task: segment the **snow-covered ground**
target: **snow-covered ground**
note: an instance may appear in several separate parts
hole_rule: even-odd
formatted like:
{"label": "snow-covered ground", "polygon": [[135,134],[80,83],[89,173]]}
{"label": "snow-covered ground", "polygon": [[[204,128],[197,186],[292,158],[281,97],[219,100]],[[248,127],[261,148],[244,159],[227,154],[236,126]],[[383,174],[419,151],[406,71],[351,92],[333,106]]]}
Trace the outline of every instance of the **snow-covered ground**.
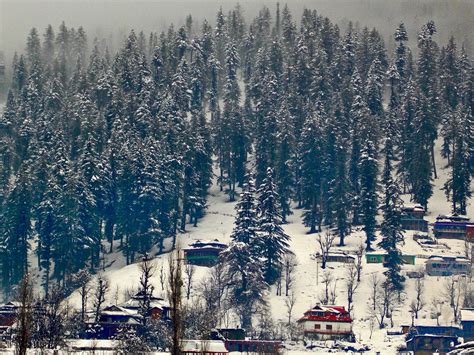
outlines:
{"label": "snow-covered ground", "polygon": [[[317,302],[323,288],[321,281],[323,272],[311,256],[318,250],[316,235],[308,235],[306,229],[301,222],[301,210],[295,209],[293,215],[289,217],[289,223],[283,227],[291,238],[290,245],[298,260],[294,289],[297,299],[292,318],[297,319]],[[395,354],[397,346],[404,342],[403,336],[387,336],[387,329],[379,330],[376,325],[372,337],[370,337],[369,314],[370,279],[373,273],[382,275],[384,269],[381,264],[366,264],[364,260],[361,282],[355,294],[354,305],[354,332],[358,342],[368,345],[374,351],[379,351],[383,354]],[[188,231],[179,236],[179,244],[184,247],[196,239],[218,239],[224,242],[230,242],[229,237],[233,227],[235,203],[228,202],[228,197],[214,184],[210,190],[207,213],[197,227],[188,226]],[[126,290],[138,287],[139,271],[136,264],[124,266],[123,257],[118,253],[107,255],[107,263],[112,263],[104,273],[111,283],[110,302],[118,295],[122,301]],[[456,240],[445,240],[450,249],[436,251],[421,248],[413,239],[413,232],[405,232],[405,244],[401,247],[404,253],[417,255],[416,265],[404,265],[404,271],[416,269],[423,266],[426,257],[435,253],[440,254],[463,255],[464,242]],[[434,195],[430,201],[428,220],[433,221],[439,213],[450,213],[450,206],[446,201],[444,193],[440,189],[447,177],[448,170],[441,168],[444,164],[438,152],[437,157],[439,178],[435,182]],[[444,282],[443,278],[426,276],[425,281],[425,297],[426,307],[421,312],[421,318],[430,318],[431,304],[433,297],[440,297]],[[393,317],[396,329],[402,324],[412,322],[408,308],[414,293],[414,280],[407,278],[403,304],[398,308]],[[337,297],[336,304],[347,306],[344,288],[347,271],[343,263],[328,263],[328,269],[337,280]],[[284,296],[277,296],[274,287],[268,292],[268,299],[275,322],[286,322],[287,316]],[[354,251],[364,239],[363,232],[356,230],[346,240],[346,246],[341,248],[335,247],[334,250]],[[442,324],[450,324],[452,320],[449,307],[445,305],[440,319]],[[210,270],[204,267],[197,267],[194,285],[198,284]],[[162,294],[158,272],[153,279],[157,292]],[[157,257],[158,265],[167,265],[167,254]],[[79,305],[79,295],[75,293],[70,298],[71,305]],[[296,345],[291,353],[299,353],[305,349]],[[472,204],[467,215],[472,216]],[[322,348],[319,352],[328,352]]]}

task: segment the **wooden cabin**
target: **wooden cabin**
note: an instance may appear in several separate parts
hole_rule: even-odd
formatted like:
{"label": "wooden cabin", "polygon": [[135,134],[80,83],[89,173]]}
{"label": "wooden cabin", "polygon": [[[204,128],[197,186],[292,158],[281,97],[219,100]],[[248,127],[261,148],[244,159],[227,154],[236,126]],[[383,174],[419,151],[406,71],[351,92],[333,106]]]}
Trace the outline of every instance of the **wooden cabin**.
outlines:
{"label": "wooden cabin", "polygon": [[415,335],[409,339],[407,339],[406,346],[407,350],[412,352],[412,354],[417,355],[431,355],[435,353],[441,355],[447,354],[450,351],[457,345],[459,344],[458,337],[456,336],[451,336],[428,334],[421,335]]}
{"label": "wooden cabin", "polygon": [[402,208],[401,224],[404,230],[412,230],[417,231],[428,232],[428,221],[424,220],[425,210],[422,206],[418,205],[414,205],[412,206],[406,206]]}
{"label": "wooden cabin", "polygon": [[[326,261],[328,262],[349,263],[355,263],[356,256],[350,255],[344,252],[334,252],[332,253],[328,253]],[[319,254],[317,254],[315,258],[320,259],[323,257]]]}
{"label": "wooden cabin", "polygon": [[298,320],[298,322],[303,328],[304,335],[307,337],[319,340],[334,340],[341,339],[351,341],[355,340],[352,330],[352,319],[349,313],[344,306],[319,305],[319,304],[305,312],[303,317]]}
{"label": "wooden cabin", "polygon": [[474,309],[472,308],[463,308],[460,312],[461,325],[464,342],[474,342]]}
{"label": "wooden cabin", "polygon": [[414,319],[410,322],[401,325],[402,334],[405,334],[407,339],[408,339],[415,335],[431,334],[435,335],[454,336],[461,336],[461,328],[457,326],[449,325],[438,325],[436,319],[421,319]]}
{"label": "wooden cabin", "polygon": [[459,256],[430,256],[425,263],[426,273],[431,276],[442,276],[461,275],[465,275],[470,273],[471,266],[470,262],[467,258]]}
{"label": "wooden cabin", "polygon": [[216,238],[215,240],[205,241],[197,240],[192,244],[188,248],[184,249],[184,254],[186,262],[189,264],[201,266],[212,266],[216,264],[218,260],[220,253],[227,248],[227,244],[219,242]]}
{"label": "wooden cabin", "polygon": [[256,340],[250,339],[246,339],[244,340],[225,340],[225,345],[228,351],[231,352],[262,354],[281,354],[280,347],[281,349],[281,342],[279,341]]}
{"label": "wooden cabin", "polygon": [[[366,262],[369,263],[381,263],[385,265],[385,262],[386,252],[369,252],[371,253],[366,253]],[[415,265],[416,257],[415,255],[402,254],[402,259],[404,264]]]}
{"label": "wooden cabin", "polygon": [[436,238],[459,239],[465,240],[466,238],[471,241],[474,240],[474,222],[470,221],[469,217],[454,214],[452,215],[441,215],[436,218],[436,222],[433,223],[433,231]]}
{"label": "wooden cabin", "polygon": [[[139,312],[144,298],[143,292],[138,292],[127,301],[118,305],[111,305],[100,311],[98,325],[93,318],[88,322],[86,331],[83,338],[108,339],[113,339],[116,335],[119,329],[124,326],[135,329],[139,333],[141,330],[143,315]],[[149,294],[150,312],[148,316],[152,319],[160,319],[169,320],[169,304],[161,298]]]}

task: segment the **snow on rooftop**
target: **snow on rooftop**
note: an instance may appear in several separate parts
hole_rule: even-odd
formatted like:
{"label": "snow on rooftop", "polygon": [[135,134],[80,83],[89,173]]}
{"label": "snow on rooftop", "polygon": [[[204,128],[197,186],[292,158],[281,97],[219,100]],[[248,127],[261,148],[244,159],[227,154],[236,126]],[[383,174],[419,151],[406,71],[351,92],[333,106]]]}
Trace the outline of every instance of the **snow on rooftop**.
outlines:
{"label": "snow on rooftop", "polygon": [[217,340],[182,340],[182,352],[210,353],[210,352],[215,353],[228,353],[228,352],[223,341]]}
{"label": "snow on rooftop", "polygon": [[464,308],[466,309],[461,309],[461,321],[474,321],[474,308]]}

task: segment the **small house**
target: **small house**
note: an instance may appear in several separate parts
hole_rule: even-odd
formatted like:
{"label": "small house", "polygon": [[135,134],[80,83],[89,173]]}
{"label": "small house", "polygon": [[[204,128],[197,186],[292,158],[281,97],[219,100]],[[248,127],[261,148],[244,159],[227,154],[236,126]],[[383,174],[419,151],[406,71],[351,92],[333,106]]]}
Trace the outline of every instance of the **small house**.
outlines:
{"label": "small house", "polygon": [[313,308],[305,312],[303,317],[298,320],[298,323],[302,325],[304,334],[305,336],[319,340],[331,340],[342,339],[352,341],[354,340],[352,329],[352,319],[348,311],[342,306],[318,305]]}
{"label": "small house", "polygon": [[[156,319],[160,318],[169,319],[169,312],[170,308],[168,303],[162,298],[151,295],[148,295],[148,302],[150,302],[150,313],[149,315],[151,319]],[[138,312],[142,305],[145,298],[143,291],[141,291],[132,296],[129,300],[121,304],[121,307],[130,310]]]}
{"label": "small house", "polygon": [[[326,262],[349,263],[355,263],[355,256],[347,254],[348,253],[342,252],[332,252],[334,253],[329,253],[326,258]],[[319,254],[317,254],[315,258],[320,259],[323,257]]]}
{"label": "small house", "polygon": [[188,264],[203,266],[212,266],[216,264],[218,260],[220,253],[227,248],[227,244],[219,242],[216,238],[215,240],[205,241],[197,240],[192,244],[188,248],[184,249],[184,253],[185,259]]}
{"label": "small house", "polygon": [[424,208],[418,204],[413,206],[406,206],[402,208],[401,225],[404,230],[412,230],[426,232],[428,231],[428,221],[424,220],[425,212]]}
{"label": "small house", "polygon": [[246,338],[246,333],[244,329],[240,328],[219,328],[212,331],[210,338],[213,340],[219,340],[224,341],[226,349],[230,352],[269,354],[280,354],[281,341],[271,341],[250,339]]}
{"label": "small house", "polygon": [[219,328],[212,331],[211,332],[211,339],[216,340],[245,340],[246,334],[245,330],[241,328]]}
{"label": "small house", "polygon": [[203,355],[226,355],[230,352],[226,348],[224,342],[219,340],[182,340],[181,349],[181,355],[192,355],[196,354]]}
{"label": "small house", "polygon": [[416,335],[432,334],[433,335],[456,336],[461,336],[461,328],[456,326],[448,325],[438,325],[436,319],[414,319],[413,322],[407,323],[401,325],[401,330],[403,334],[406,334],[406,338],[407,340]]}
{"label": "small house", "polygon": [[260,354],[281,354],[280,347],[281,349],[281,341],[259,340],[250,339],[240,340],[232,340],[228,339],[230,340],[225,340],[225,346],[229,352],[249,353]]}
{"label": "small house", "polygon": [[[369,263],[381,263],[385,265],[385,262],[386,252],[369,252],[371,253],[366,253],[366,262]],[[404,264],[415,265],[415,261],[416,257],[415,255],[402,254],[402,259]]]}
{"label": "small house", "polygon": [[0,341],[7,341],[11,340],[12,336],[15,332],[14,328],[17,316],[17,313],[20,306],[20,302],[9,302],[0,306]]}
{"label": "small house", "polygon": [[474,309],[472,308],[463,308],[465,309],[461,309],[460,314],[461,322],[462,334],[464,341],[465,342],[469,342],[474,341]]}
{"label": "small house", "polygon": [[[123,304],[106,306],[99,314],[99,319],[97,323],[93,320],[89,321],[84,336],[85,338],[106,339],[112,339],[117,334],[118,330],[124,326],[135,329],[140,333],[143,317],[140,311],[141,306],[144,300],[144,296],[143,292],[138,292]],[[152,319],[162,319],[167,320],[169,317],[169,305],[163,299],[149,294],[147,302],[150,302],[150,313],[148,316]]]}
{"label": "small house", "polygon": [[469,217],[455,214],[451,215],[441,215],[437,217],[433,225],[433,231],[436,238],[459,239],[465,239],[474,240],[474,223],[470,221]]}
{"label": "small house", "polygon": [[425,263],[426,273],[431,276],[442,276],[461,275],[465,275],[470,273],[471,264],[467,258],[459,256],[430,256]]}
{"label": "small house", "polygon": [[435,353],[441,355],[447,354],[450,351],[457,345],[459,344],[458,337],[456,336],[451,336],[428,334],[424,334],[422,335],[415,335],[406,341],[406,346],[407,350],[412,352],[412,354],[417,355],[430,355]]}

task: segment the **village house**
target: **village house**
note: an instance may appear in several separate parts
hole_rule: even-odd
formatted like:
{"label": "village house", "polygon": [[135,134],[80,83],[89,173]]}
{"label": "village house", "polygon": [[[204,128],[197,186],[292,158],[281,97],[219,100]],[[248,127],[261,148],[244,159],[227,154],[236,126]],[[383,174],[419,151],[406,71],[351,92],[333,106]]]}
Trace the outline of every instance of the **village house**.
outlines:
{"label": "village house", "polygon": [[418,205],[414,205],[412,206],[403,206],[402,211],[401,224],[404,230],[412,230],[426,232],[428,231],[428,221],[424,220],[425,210],[422,206]]}
{"label": "village house", "polygon": [[472,308],[463,308],[465,309],[461,309],[460,314],[461,321],[462,335],[465,343],[466,342],[470,342],[474,341],[474,309]]}
{"label": "village house", "polygon": [[451,336],[428,334],[423,334],[421,335],[415,335],[408,339],[406,343],[406,349],[414,355],[431,355],[433,354],[444,355],[451,351],[455,346],[459,344],[458,336]]}
{"label": "village house", "polygon": [[260,340],[250,339],[246,338],[246,333],[244,329],[240,328],[219,328],[212,331],[210,338],[213,340],[220,340],[224,341],[226,349],[230,352],[251,353],[280,354],[281,341]]}
{"label": "village house", "polygon": [[18,310],[20,306],[20,302],[9,302],[0,306],[0,341],[7,341],[11,340],[13,329],[15,323]]}
{"label": "village house", "polygon": [[[142,323],[142,315],[140,312],[141,304],[143,304],[144,296],[142,292],[138,292],[127,301],[119,305],[111,305],[105,308],[100,312],[98,324],[93,321],[90,321],[84,337],[88,338],[107,339],[113,338],[117,333],[119,329],[125,326],[139,330]],[[160,318],[166,320],[169,318],[169,305],[161,298],[149,295],[150,309],[149,317],[155,320]]]}
{"label": "village house", "polygon": [[219,242],[218,239],[205,241],[197,240],[188,247],[183,250],[186,262],[189,264],[201,266],[212,266],[216,264],[218,260],[220,253],[227,248],[227,244]]}
{"label": "village house", "polygon": [[465,275],[470,273],[471,263],[467,258],[459,256],[430,256],[425,263],[426,273],[431,276],[442,276],[461,275]]}
{"label": "village house", "polygon": [[321,340],[331,340],[342,339],[350,341],[354,341],[354,336],[352,330],[352,319],[348,311],[343,306],[321,305],[317,304],[315,307],[305,312],[303,317],[298,320],[298,323],[302,326],[305,337]]}
{"label": "village house", "polygon": [[415,335],[422,335],[427,334],[449,336],[461,336],[462,332],[460,327],[451,325],[438,325],[437,319],[423,319],[415,319],[409,323],[402,324],[401,327],[402,334],[406,334],[406,339],[409,339]]}
{"label": "village house", "polygon": [[[326,262],[351,263],[355,263],[356,256],[350,255],[345,252],[334,252],[332,253],[328,253],[326,257]],[[318,260],[322,260],[322,255],[317,253],[316,257]]]}
{"label": "village house", "polygon": [[436,238],[461,239],[466,239],[470,240],[474,239],[474,223],[470,221],[469,217],[468,217],[455,214],[451,215],[441,215],[436,218],[436,222],[433,223],[433,231]]}
{"label": "village house", "polygon": [[[372,252],[366,253],[366,262],[369,263],[381,263],[385,265],[385,262],[386,252],[382,251],[380,252]],[[404,264],[415,265],[416,257],[415,255],[402,254],[402,259]]]}

